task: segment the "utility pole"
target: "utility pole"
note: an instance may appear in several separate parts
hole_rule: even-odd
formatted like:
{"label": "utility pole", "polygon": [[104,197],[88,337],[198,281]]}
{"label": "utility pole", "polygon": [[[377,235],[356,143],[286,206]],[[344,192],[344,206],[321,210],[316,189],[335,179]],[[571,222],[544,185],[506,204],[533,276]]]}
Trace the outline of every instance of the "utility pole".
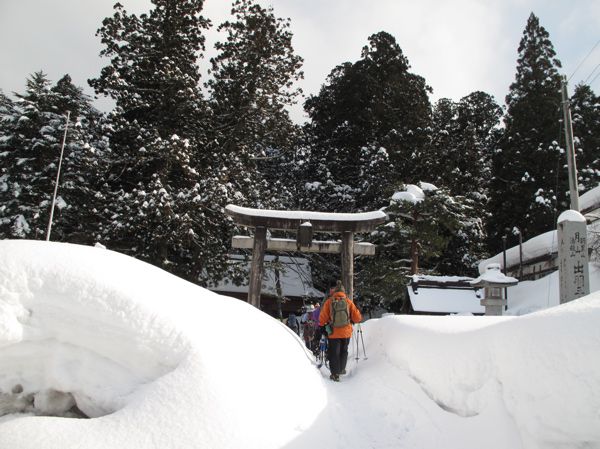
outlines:
{"label": "utility pole", "polygon": [[[503,234],[502,238],[503,246],[503,268],[502,272],[506,275],[507,275],[507,263],[506,246],[507,236]],[[507,302],[508,297],[507,288],[506,286],[504,289],[504,298]],[[505,306],[505,310],[507,310],[507,303]]]}
{"label": "utility pole", "polygon": [[66,121],[65,126],[59,161],[52,202],[51,205],[50,216],[47,230],[46,241],[50,241],[50,237],[53,219],[54,210],[55,206],[58,187],[60,174],[67,134],[70,117],[70,111],[67,111]]}
{"label": "utility pole", "polygon": [[559,278],[559,298],[561,304],[589,294],[590,290],[589,281],[589,262],[587,244],[587,225],[585,217],[580,214],[576,165],[571,117],[569,99],[567,91],[567,79],[563,76],[561,86],[562,101],[567,150],[571,210],[564,212],[559,216],[557,226]]}
{"label": "utility pole", "polygon": [[579,203],[577,174],[573,136],[569,98],[567,91],[567,81],[565,76],[563,76],[561,84],[562,103],[566,140],[569,181],[570,197],[570,209],[580,212]]}

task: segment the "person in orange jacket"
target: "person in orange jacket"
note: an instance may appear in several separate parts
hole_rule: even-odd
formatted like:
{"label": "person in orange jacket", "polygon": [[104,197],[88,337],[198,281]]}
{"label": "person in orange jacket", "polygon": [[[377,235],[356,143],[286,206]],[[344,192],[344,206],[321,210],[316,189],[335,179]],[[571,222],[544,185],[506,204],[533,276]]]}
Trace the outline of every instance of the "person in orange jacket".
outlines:
{"label": "person in orange jacket", "polygon": [[331,373],[330,378],[335,381],[339,381],[340,374],[345,374],[345,370],[348,354],[348,347],[350,339],[352,335],[352,324],[359,323],[362,319],[362,315],[352,300],[347,297],[344,287],[340,281],[337,281],[334,291],[325,302],[321,308],[319,319],[320,326],[328,326],[331,330],[328,336],[328,353],[329,365]]}

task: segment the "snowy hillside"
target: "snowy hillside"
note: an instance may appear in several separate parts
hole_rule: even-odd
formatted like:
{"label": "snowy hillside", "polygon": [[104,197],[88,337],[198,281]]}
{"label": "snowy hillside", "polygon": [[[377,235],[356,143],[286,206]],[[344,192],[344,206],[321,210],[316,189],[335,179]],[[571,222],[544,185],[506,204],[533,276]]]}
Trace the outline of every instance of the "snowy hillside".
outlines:
{"label": "snowy hillside", "polygon": [[594,294],[570,304],[519,317],[423,316],[391,316],[363,324],[366,350],[350,356],[349,373],[339,384],[328,381],[326,369],[317,370],[301,341],[277,321],[242,302],[217,295],[179,279],[149,265],[104,249],[56,243],[0,240],[0,416],[0,448],[70,449],[291,448],[513,448],[600,448],[600,294]]}

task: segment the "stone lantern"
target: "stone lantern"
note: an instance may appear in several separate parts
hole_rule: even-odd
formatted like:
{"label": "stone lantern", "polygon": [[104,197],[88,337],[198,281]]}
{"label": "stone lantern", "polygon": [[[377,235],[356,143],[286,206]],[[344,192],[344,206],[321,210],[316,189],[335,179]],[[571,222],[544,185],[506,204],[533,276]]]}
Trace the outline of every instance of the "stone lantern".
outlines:
{"label": "stone lantern", "polygon": [[484,299],[480,300],[480,304],[485,307],[485,316],[501,316],[505,307],[507,302],[502,293],[505,287],[517,285],[519,281],[513,277],[509,277],[503,274],[498,263],[493,263],[486,266],[486,271],[478,278],[469,282],[473,287],[484,288]]}

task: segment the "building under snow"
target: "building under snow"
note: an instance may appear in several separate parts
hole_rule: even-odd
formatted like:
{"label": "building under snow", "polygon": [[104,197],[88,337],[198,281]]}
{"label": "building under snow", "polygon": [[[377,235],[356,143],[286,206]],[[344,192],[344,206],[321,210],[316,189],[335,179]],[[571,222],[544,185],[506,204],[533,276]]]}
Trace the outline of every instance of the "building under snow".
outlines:
{"label": "building under snow", "polygon": [[407,288],[411,309],[409,313],[435,315],[463,314],[483,315],[486,309],[479,303],[482,298],[481,289],[474,288],[470,283],[474,279],[469,277],[413,275]]}
{"label": "building under snow", "polygon": [[[541,278],[558,269],[558,246],[556,229],[534,237],[522,243],[506,250],[506,254],[502,252],[480,262],[478,267],[480,274],[484,272],[487,265],[491,263],[498,263],[504,268],[504,256],[506,260],[505,274],[515,277],[521,280],[533,280]],[[600,231],[600,185],[582,195],[580,199],[580,209],[588,223],[588,250],[592,251],[598,239]]]}
{"label": "building under snow", "polygon": [[[282,316],[287,317],[289,313],[300,313],[304,305],[323,300],[324,293],[314,288],[309,261],[306,258],[266,255],[261,293],[261,309],[273,316],[278,316],[278,298],[281,299]],[[230,263],[238,264],[245,274],[242,283],[237,285],[231,280],[226,279],[209,289],[217,293],[247,301],[248,297],[248,278],[251,262],[243,256],[230,256]]]}

